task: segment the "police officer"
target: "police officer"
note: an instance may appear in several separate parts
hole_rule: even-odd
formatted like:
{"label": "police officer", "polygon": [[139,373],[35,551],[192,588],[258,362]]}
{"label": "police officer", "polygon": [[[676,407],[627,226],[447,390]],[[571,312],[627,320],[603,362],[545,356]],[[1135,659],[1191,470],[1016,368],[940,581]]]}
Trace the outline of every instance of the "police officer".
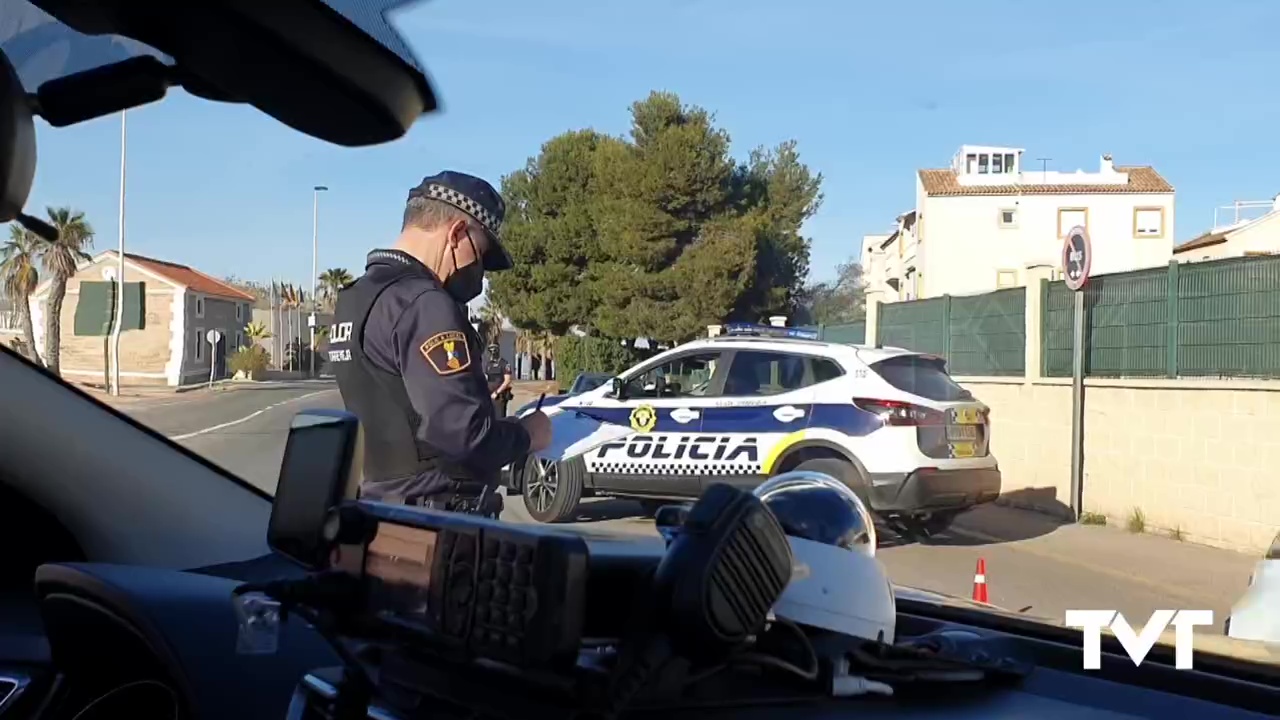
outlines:
{"label": "police officer", "polygon": [[469,320],[466,304],[483,292],[483,273],[509,269],[513,263],[497,238],[505,207],[497,191],[484,180],[458,172],[444,172],[426,179],[409,193],[401,233],[393,248],[369,252],[365,274],[338,293],[329,353],[344,403],[359,418],[365,430],[364,476],[361,497],[496,517],[503,507],[497,489],[501,467],[548,446],[552,436],[548,417],[535,412],[518,421],[497,416],[478,354],[481,342]]}
{"label": "police officer", "polygon": [[491,344],[488,348],[485,373],[491,397],[495,405],[496,413],[499,418],[505,418],[507,414],[508,404],[512,396],[511,387],[513,380],[513,375],[510,365],[501,355],[499,345]]}

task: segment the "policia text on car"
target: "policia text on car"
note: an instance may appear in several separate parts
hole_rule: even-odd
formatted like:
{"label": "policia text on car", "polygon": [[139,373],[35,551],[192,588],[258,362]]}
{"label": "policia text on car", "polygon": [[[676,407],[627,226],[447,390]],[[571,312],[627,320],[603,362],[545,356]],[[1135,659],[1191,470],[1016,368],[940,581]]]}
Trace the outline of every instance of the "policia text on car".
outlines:
{"label": "policia text on car", "polygon": [[533,413],[517,421],[497,417],[479,354],[481,342],[467,318],[466,303],[482,293],[484,272],[510,269],[512,261],[499,242],[498,231],[506,208],[491,184],[466,174],[443,171],[410,191],[401,234],[393,249],[371,251],[364,275],[339,292],[329,351],[345,407],[358,416],[366,432],[362,497],[496,517],[503,505],[496,492],[501,468],[529,453],[544,449],[550,444],[550,422],[543,413]]}

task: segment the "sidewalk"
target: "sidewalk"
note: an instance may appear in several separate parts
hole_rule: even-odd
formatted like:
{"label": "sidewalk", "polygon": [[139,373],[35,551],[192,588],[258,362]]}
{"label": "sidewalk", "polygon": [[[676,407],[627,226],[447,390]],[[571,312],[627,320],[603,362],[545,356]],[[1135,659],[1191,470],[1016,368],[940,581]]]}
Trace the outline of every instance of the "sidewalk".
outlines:
{"label": "sidewalk", "polygon": [[1025,552],[1108,576],[1119,582],[1144,585],[1165,595],[1171,604],[1189,605],[1211,597],[1229,607],[1239,597],[1260,557],[1201,545],[1152,534],[1132,533],[1116,527],[1060,523],[1052,518],[1036,512],[994,505],[984,505],[960,517],[953,529],[954,533],[987,543],[1008,545]]}
{"label": "sidewalk", "polygon": [[115,407],[157,403],[169,403],[188,400],[193,401],[222,393],[290,385],[333,384],[333,378],[322,377],[293,380],[276,380],[254,381],[225,379],[212,383],[192,384],[180,387],[160,386],[122,386],[120,396],[112,396],[101,384],[81,383],[70,383],[77,389],[105,404]]}

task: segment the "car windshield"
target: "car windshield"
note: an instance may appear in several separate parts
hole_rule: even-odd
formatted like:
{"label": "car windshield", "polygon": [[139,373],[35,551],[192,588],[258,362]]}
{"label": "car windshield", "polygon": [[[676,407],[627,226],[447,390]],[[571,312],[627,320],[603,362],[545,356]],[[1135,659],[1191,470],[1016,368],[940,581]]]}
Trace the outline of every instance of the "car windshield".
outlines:
{"label": "car windshield", "polygon": [[572,393],[577,394],[583,393],[599,387],[611,379],[611,376],[603,374],[582,374],[577,377],[571,390]]}
{"label": "car windshield", "polygon": [[[62,230],[55,246],[12,224],[0,260],[0,343],[266,493],[273,493],[291,416],[303,409],[344,407],[334,369],[348,358],[349,321],[337,316],[340,292],[365,272],[368,252],[440,226],[405,211],[409,189],[447,169],[487,179],[504,199],[499,238],[515,267],[480,278],[465,267],[489,235],[420,257],[469,308],[467,354],[378,330],[386,352],[359,355],[378,372],[468,377],[497,414],[529,410],[543,393],[558,447],[587,457],[580,480],[604,489],[541,507],[526,489],[526,458],[511,457],[500,476],[510,521],[556,523],[635,539],[657,537],[646,496],[690,500],[719,477],[751,487],[814,458],[858,492],[882,526],[878,556],[894,584],[993,605],[1061,626],[1069,610],[1114,610],[1138,628],[1158,609],[1211,610],[1215,621],[1196,632],[1259,642],[1239,613],[1280,613],[1276,586],[1251,582],[1280,528],[1275,475],[1280,417],[1280,144],[1249,141],[1274,134],[1269,70],[1280,53],[1263,35],[1280,21],[1280,5],[1236,2],[1151,14],[1112,2],[1016,9],[1008,3],[862,4],[667,0],[647,6],[567,0],[442,0],[413,4],[332,0],[327,3],[412,65],[429,69],[445,110],[422,119],[400,143],[352,150],[313,140],[242,104],[208,102],[176,90],[160,102],[62,129],[39,123],[40,169],[27,210]],[[143,54],[165,57],[133,39],[78,34],[24,0],[0,0],[0,42],[29,91],[47,80]],[[679,435],[711,459],[591,461],[604,442],[639,431]],[[807,328],[817,339],[719,336],[738,323]],[[514,382],[505,395],[484,351],[494,344]],[[571,397],[617,377],[629,379],[624,392]],[[1227,76],[1234,91],[1203,98],[1204,86]],[[754,461],[722,460],[749,437]],[[113,301],[115,280],[125,281],[118,326]],[[1197,37],[1233,37],[1211,53]],[[1086,112],[1068,112],[1067,98],[1084,99]]]}

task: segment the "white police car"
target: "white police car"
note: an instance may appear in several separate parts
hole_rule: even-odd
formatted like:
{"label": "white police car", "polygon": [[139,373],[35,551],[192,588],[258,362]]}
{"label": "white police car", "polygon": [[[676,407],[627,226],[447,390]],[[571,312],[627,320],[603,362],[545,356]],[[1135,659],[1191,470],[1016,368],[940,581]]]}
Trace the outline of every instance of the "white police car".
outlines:
{"label": "white police car", "polygon": [[543,407],[553,424],[553,447],[513,466],[507,476],[508,495],[520,494],[531,517],[542,522],[572,521],[583,496],[612,496],[639,499],[651,508],[667,501],[697,498],[709,483],[725,482],[751,488],[771,476],[794,469],[819,470],[846,482],[890,525],[914,535],[944,530],[961,511],[997,498],[1002,482],[996,459],[989,453],[989,409],[949,377],[941,358],[897,348],[846,345],[816,341],[816,333],[796,329],[732,324],[725,335],[693,341],[655,356],[593,390],[574,396],[547,399]]}

